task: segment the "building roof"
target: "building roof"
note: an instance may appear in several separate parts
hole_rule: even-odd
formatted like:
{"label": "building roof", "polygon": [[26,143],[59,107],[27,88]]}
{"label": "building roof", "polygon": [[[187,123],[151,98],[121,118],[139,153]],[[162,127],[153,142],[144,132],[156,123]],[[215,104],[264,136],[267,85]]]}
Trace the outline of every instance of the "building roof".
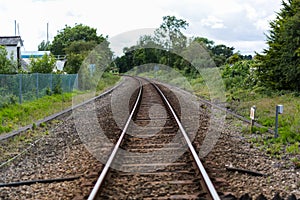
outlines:
{"label": "building roof", "polygon": [[19,46],[17,45],[23,46],[23,42],[20,36],[0,36],[0,45],[5,46]]}

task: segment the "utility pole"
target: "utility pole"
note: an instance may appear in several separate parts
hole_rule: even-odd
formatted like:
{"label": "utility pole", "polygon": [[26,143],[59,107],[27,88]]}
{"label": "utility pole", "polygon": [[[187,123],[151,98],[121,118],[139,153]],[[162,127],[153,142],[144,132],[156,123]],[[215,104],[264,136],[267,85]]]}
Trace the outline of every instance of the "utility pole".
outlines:
{"label": "utility pole", "polygon": [[15,30],[15,35],[16,37],[17,30],[17,26],[16,22],[17,24],[16,20],[14,20]]}
{"label": "utility pole", "polygon": [[17,24],[18,36],[20,36],[20,34],[19,23]]}
{"label": "utility pole", "polygon": [[47,23],[47,42],[46,40],[47,43],[45,44],[48,44],[49,38],[49,23]]}

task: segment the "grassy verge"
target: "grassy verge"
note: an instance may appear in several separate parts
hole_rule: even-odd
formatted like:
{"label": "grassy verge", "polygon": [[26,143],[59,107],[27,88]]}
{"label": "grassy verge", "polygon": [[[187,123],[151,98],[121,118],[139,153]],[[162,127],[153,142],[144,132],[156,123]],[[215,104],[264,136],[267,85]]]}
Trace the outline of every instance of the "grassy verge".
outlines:
{"label": "grassy verge", "polygon": [[[233,101],[232,99],[228,101],[231,109],[240,114],[248,118],[249,119],[250,107],[254,105],[257,107],[256,117],[256,121],[266,127],[275,130],[275,125],[276,105],[281,104],[285,107],[283,113],[279,115],[279,124],[278,129],[279,137],[275,139],[273,135],[266,134],[266,129],[261,129],[255,128],[253,132],[260,134],[259,137],[253,138],[251,140],[254,144],[265,150],[269,154],[273,156],[280,157],[284,154],[296,155],[300,155],[300,150],[299,146],[300,140],[300,97],[299,97],[293,93],[280,94],[276,93],[267,95],[250,91],[245,91],[241,90],[234,94],[235,96],[239,101]],[[249,129],[245,129],[245,133],[249,132]]]}
{"label": "grassy verge", "polygon": [[116,75],[109,73],[103,73],[103,74],[101,78],[98,83],[96,90],[98,93],[101,92],[111,86],[117,83],[120,79],[120,77]]}
{"label": "grassy verge", "polygon": [[0,133],[7,132],[11,131],[21,126],[25,126],[45,117],[60,111],[70,106],[72,102],[72,97],[81,93],[77,92],[72,93],[66,93],[61,95],[55,94],[57,95],[45,96],[32,102],[26,102],[22,104],[18,104],[10,105],[0,110],[0,116],[1,120],[0,129]]}
{"label": "grassy verge", "polygon": [[[300,168],[300,98],[298,94],[289,92],[282,92],[268,91],[266,94],[265,91],[247,90],[239,88],[235,88],[230,90],[225,91],[227,102],[227,108],[244,117],[250,119],[250,107],[256,105],[256,121],[267,128],[253,128],[251,133],[250,125],[244,125],[242,128],[244,134],[248,134],[249,138],[249,141],[271,156],[281,158],[285,155],[288,155],[288,157],[295,166]],[[190,83],[196,95],[207,98],[209,94],[207,89],[201,80],[201,78],[197,78],[200,80],[195,79],[191,79]],[[266,133],[268,129],[275,130],[275,125],[276,105],[280,104],[284,106],[283,114],[279,114],[279,124],[278,129],[279,137],[276,138],[271,134]],[[254,135],[250,135],[254,133]]]}
{"label": "grassy verge", "polygon": [[[86,95],[89,91],[77,91],[70,93],[58,94],[49,96],[45,96],[41,98],[34,101],[29,102],[25,102],[22,104],[17,104],[9,105],[6,107],[0,109],[0,134],[2,133],[9,132],[18,128],[25,125],[32,124],[36,121],[44,118],[45,117],[61,111],[71,106],[72,106],[72,100],[74,96],[79,97],[76,99],[82,99],[82,101],[86,100]],[[100,93],[107,88],[115,84],[120,78],[111,74],[103,74],[103,78],[100,81],[97,88],[97,93]]]}

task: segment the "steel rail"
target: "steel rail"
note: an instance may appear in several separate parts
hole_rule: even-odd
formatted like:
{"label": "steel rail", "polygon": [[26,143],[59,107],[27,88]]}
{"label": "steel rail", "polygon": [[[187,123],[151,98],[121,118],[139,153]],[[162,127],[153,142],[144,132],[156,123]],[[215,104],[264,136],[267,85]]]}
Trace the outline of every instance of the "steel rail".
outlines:
{"label": "steel rail", "polygon": [[184,129],[173,108],[163,93],[158,87],[157,85],[151,82],[151,84],[155,87],[162,97],[170,110],[176,121],[186,141],[196,163],[204,181],[212,199],[216,200],[220,200],[220,198],[217,192],[208,175],[202,163],[199,158],[198,154],[196,152],[188,135]]}
{"label": "steel rail", "polygon": [[121,134],[109,158],[98,179],[93,189],[88,198],[88,200],[93,200],[95,199],[100,188],[104,180],[113,161],[121,144],[126,133],[128,127],[133,116],[135,112],[139,102],[141,98],[142,90],[142,84],[140,80],[139,81],[139,85],[140,83],[138,96],[137,98],[134,106],[129,116]]}
{"label": "steel rail", "polygon": [[[227,113],[228,114],[233,115],[231,116],[235,117],[240,120],[249,124],[251,124],[251,120],[250,120],[245,117],[226,108],[216,104],[211,101],[204,99],[204,97],[198,96],[197,95],[198,100],[202,102],[218,109]],[[267,127],[262,125],[255,121],[254,124],[254,126],[257,126],[259,128],[267,128],[269,133],[273,134],[275,133],[274,130],[271,129]],[[188,91],[182,89],[182,88],[172,85],[172,87],[179,89],[184,93],[185,93],[189,95],[194,95],[194,94]]]}

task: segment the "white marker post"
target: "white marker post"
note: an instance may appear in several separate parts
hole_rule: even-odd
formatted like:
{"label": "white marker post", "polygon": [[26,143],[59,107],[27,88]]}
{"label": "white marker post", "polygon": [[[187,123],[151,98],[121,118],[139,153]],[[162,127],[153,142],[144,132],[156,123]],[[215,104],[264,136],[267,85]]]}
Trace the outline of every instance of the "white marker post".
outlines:
{"label": "white marker post", "polygon": [[252,134],[253,126],[254,126],[255,118],[256,106],[255,105],[251,107],[250,112],[251,126],[251,132]]}
{"label": "white marker post", "polygon": [[276,112],[275,127],[275,133],[274,137],[277,138],[278,138],[279,134],[278,136],[278,115],[283,113],[283,105],[277,105],[276,108]]}

